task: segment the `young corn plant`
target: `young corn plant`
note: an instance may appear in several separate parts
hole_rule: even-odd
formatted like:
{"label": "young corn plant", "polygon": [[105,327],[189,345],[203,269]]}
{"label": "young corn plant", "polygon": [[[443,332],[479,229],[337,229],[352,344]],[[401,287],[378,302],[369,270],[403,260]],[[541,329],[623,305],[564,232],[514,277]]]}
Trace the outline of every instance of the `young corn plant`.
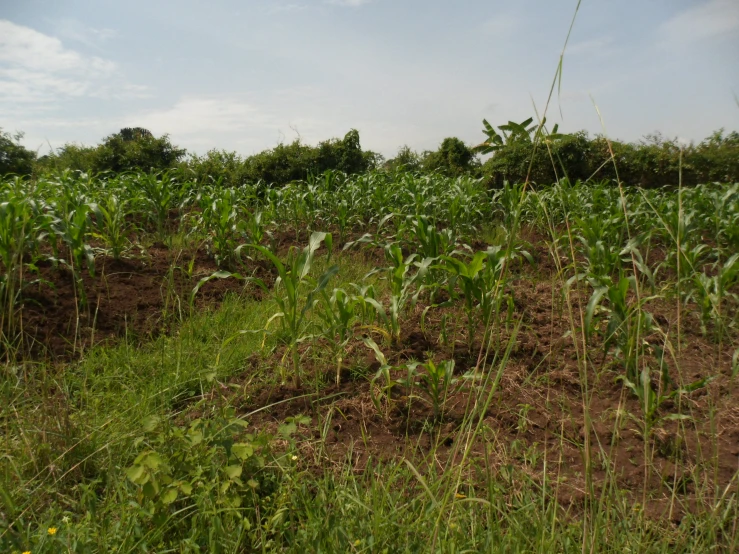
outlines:
{"label": "young corn plant", "polygon": [[82,279],[83,268],[86,264],[90,276],[95,277],[95,256],[92,247],[87,243],[86,239],[90,222],[90,215],[94,209],[88,204],[83,204],[74,209],[64,217],[56,219],[51,226],[55,235],[66,245],[69,255],[69,264],[73,273],[78,297],[81,307],[87,307],[87,298]]}
{"label": "young corn plant", "polygon": [[347,231],[359,222],[356,214],[347,199],[342,199],[335,205],[334,220],[339,232],[339,241],[343,244],[346,240]]}
{"label": "young corn plant", "polygon": [[[285,378],[284,361],[289,355],[291,358],[294,384],[297,389],[302,386],[302,375],[298,348],[299,344],[309,339],[307,315],[320,299],[320,295],[331,279],[338,271],[338,265],[331,266],[316,280],[309,275],[316,252],[321,245],[325,243],[330,255],[333,243],[331,233],[313,232],[308,245],[298,253],[292,248],[285,263],[281,261],[268,249],[261,245],[251,244],[244,246],[260,253],[273,264],[279,274],[271,294],[280,310],[270,317],[265,327],[265,333],[273,321],[279,320],[281,324],[281,335],[287,345],[287,350],[283,359],[283,381]],[[270,291],[262,280],[255,278],[248,279],[266,291]],[[310,289],[304,297],[302,291],[307,285]]]}
{"label": "young corn plant", "polygon": [[332,346],[333,357],[336,364],[336,384],[340,384],[342,365],[346,347],[353,336],[353,326],[357,318],[357,308],[360,301],[357,297],[349,294],[343,289],[336,287],[330,295],[325,289],[321,291],[322,302],[317,309],[317,314],[323,322],[322,336],[328,339]]}
{"label": "young corn plant", "polygon": [[149,218],[153,221],[158,238],[163,241],[167,238],[167,224],[169,217],[170,210],[176,206],[178,197],[176,188],[177,184],[170,174],[166,171],[159,174],[155,173],[147,174],[143,174],[139,176],[141,183],[143,195],[137,199],[142,203],[143,209],[149,214]]}
{"label": "young corn plant", "polygon": [[719,340],[725,335],[731,322],[727,320],[728,314],[721,310],[727,299],[732,300],[735,306],[739,301],[739,297],[730,290],[739,282],[739,253],[732,256],[721,265],[715,264],[713,275],[709,275],[704,272],[695,272],[693,279],[693,288],[687,295],[686,301],[694,299],[700,308],[701,328],[703,335],[708,335],[708,327],[712,322],[716,336]]}
{"label": "young corn plant", "polygon": [[48,232],[48,221],[35,206],[35,202],[20,190],[17,194],[13,192],[6,194],[4,201],[0,202],[0,271],[0,334],[3,344],[14,342],[17,329],[17,312],[18,302],[24,287],[24,256],[29,256],[32,264],[38,253],[38,246]]}
{"label": "young corn plant", "polygon": [[[609,287],[601,286],[595,289],[587,305],[584,319],[586,338],[590,339],[599,327],[594,317],[600,312],[605,314],[604,349],[603,353],[604,359],[610,349],[614,349],[616,356],[620,357],[625,371],[625,380],[634,383],[639,382],[639,361],[648,353],[659,353],[661,347],[649,340],[650,335],[657,329],[653,316],[643,308],[654,297],[644,297],[638,300],[636,295],[629,295],[630,291],[636,288],[635,277],[623,277]],[[608,306],[602,303],[603,299],[608,299]]]}
{"label": "young corn plant", "polygon": [[245,220],[243,228],[249,241],[253,244],[261,244],[267,233],[264,221],[263,222],[264,212],[260,211],[254,211],[245,213]]}
{"label": "young corn plant", "polygon": [[422,215],[408,216],[408,220],[401,233],[408,236],[407,243],[415,248],[417,253],[424,258],[437,258],[444,255],[449,255],[455,249],[457,241],[455,235],[452,230],[446,229],[439,231],[429,217]]}
{"label": "young corn plant", "polygon": [[611,281],[611,276],[617,273],[621,267],[621,228],[622,218],[613,217],[609,219],[596,216],[592,216],[582,219],[577,219],[578,239],[581,245],[581,252],[585,258],[588,277],[604,286]]}
{"label": "young corn plant", "polygon": [[472,353],[476,328],[479,322],[486,329],[482,344],[486,344],[490,336],[491,328],[490,324],[495,314],[499,313],[503,302],[507,297],[501,278],[503,265],[518,254],[509,257],[501,247],[491,247],[486,251],[479,251],[467,262],[451,256],[440,256],[444,263],[438,267],[448,272],[450,276],[447,287],[451,299],[457,297],[457,286],[462,291],[467,322],[467,341],[468,351]]}
{"label": "young corn plant", "polygon": [[104,241],[110,254],[115,261],[120,259],[128,242],[127,236],[131,228],[126,219],[130,212],[128,208],[128,201],[119,199],[115,194],[110,193],[97,202],[90,205],[91,210],[95,217],[96,232],[91,235]]}
{"label": "young corn plant", "polygon": [[422,392],[420,398],[431,406],[433,411],[433,423],[437,423],[442,420],[444,408],[448,396],[456,390],[460,380],[454,376],[454,370],[455,364],[454,360],[446,360],[437,365],[431,359],[424,364],[414,362],[407,364],[407,377],[397,380],[398,384],[408,387],[411,391],[410,398],[414,389]]}
{"label": "young corn plant", "polygon": [[237,195],[235,189],[217,189],[203,203],[200,226],[207,233],[208,239],[207,245],[218,266],[231,270],[235,269],[238,258],[236,251],[240,240],[246,237],[245,220],[241,217]]}
{"label": "young corn plant", "polygon": [[[415,302],[421,289],[415,287],[416,282],[423,279],[429,268],[431,260],[425,260],[421,262],[416,262],[417,254],[412,254],[405,258],[400,247],[397,243],[389,243],[384,248],[386,260],[391,264],[387,267],[374,269],[366,277],[379,273],[388,281],[390,292],[390,298],[389,315],[385,315],[383,319],[391,343],[396,344],[400,342],[401,330],[400,320],[409,302]],[[381,317],[387,312],[383,311],[379,313]],[[413,272],[413,268],[417,269]]]}

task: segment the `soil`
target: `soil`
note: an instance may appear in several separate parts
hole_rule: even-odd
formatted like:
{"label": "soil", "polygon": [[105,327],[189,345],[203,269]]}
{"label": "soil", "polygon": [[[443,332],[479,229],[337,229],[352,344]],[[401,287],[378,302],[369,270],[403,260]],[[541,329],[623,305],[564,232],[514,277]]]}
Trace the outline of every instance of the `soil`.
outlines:
{"label": "soil", "polygon": [[[586,367],[577,361],[583,346],[571,336],[567,305],[552,270],[513,267],[510,289],[515,297],[514,319],[522,323],[516,336],[512,338],[513,325],[500,322],[500,345],[514,344],[496,387],[461,387],[447,397],[441,418],[435,420],[430,403],[420,390],[396,385],[377,409],[374,400],[381,388],[371,381],[380,366],[369,349],[360,344],[347,352],[338,386],[334,364],[303,347],[301,352],[305,370],[301,389],[288,384],[252,390],[244,387],[252,374],[234,377],[230,386],[214,390],[207,402],[228,402],[246,416],[252,429],[273,432],[287,418],[300,414],[312,416],[312,426],[303,428],[300,444],[306,469],[320,473],[327,467],[341,468],[348,460],[358,473],[369,464],[401,457],[441,468],[462,462],[462,452],[470,435],[465,428],[465,414],[474,398],[486,398],[492,390],[492,400],[482,417],[482,434],[471,443],[468,462],[471,472],[482,476],[513,466],[537,482],[556,483],[559,501],[576,511],[614,482],[632,504],[650,517],[672,520],[676,525],[688,514],[715,502],[714,491],[736,495],[739,464],[739,386],[732,376],[731,359],[735,346],[728,339],[721,346],[701,332],[698,314],[683,306],[681,350],[667,356],[672,392],[711,376],[706,385],[664,401],[645,430],[643,411],[637,398],[619,379],[625,371],[612,351],[603,356],[602,344],[591,344]],[[454,359],[456,377],[476,370],[483,375],[498,367],[491,354],[487,361],[477,340],[469,352],[464,335],[466,317],[460,308],[431,309],[421,326],[421,315],[427,306],[420,302],[403,320],[404,335],[398,345],[383,344],[381,335],[374,336],[391,366],[393,379],[405,377],[404,362]],[[676,303],[662,300],[648,305],[662,331],[671,336],[677,332]],[[443,317],[458,324],[461,335],[455,344],[440,344],[441,322]],[[573,290],[568,301],[575,315],[588,302]],[[586,481],[585,448],[591,452],[592,483]],[[533,242],[538,260],[550,256],[546,245]],[[267,365],[281,358],[280,352],[266,360]],[[474,336],[481,337],[484,330],[479,326]],[[327,351],[318,343],[313,351]],[[660,344],[658,335],[647,339]]]}
{"label": "soil", "polygon": [[[23,340],[21,347],[26,356],[61,361],[77,358],[93,345],[110,342],[126,337],[130,340],[146,341],[167,332],[191,312],[190,300],[193,289],[201,278],[211,275],[219,268],[204,250],[171,250],[162,244],[156,244],[137,257],[117,260],[100,256],[96,260],[94,277],[86,271],[81,274],[82,288],[87,298],[86,307],[79,299],[79,290],[72,272],[68,267],[46,261],[38,262],[36,274],[26,274],[26,280],[33,283],[24,289],[19,317]],[[204,284],[196,296],[192,309],[199,310],[217,306],[228,293],[259,297],[262,291],[256,287],[245,287],[243,282],[236,279],[214,279]],[[268,264],[252,262],[248,272],[269,282],[273,281]]]}
{"label": "soil", "polygon": [[[514,299],[512,322],[503,313],[493,333],[502,353],[509,342],[513,345],[497,385],[474,385],[464,374],[487,375],[500,359],[486,358],[479,342],[484,330],[478,327],[470,350],[466,338],[466,317],[460,306],[430,309],[421,301],[402,318],[404,334],[398,344],[385,344],[379,334],[373,336],[387,358],[393,379],[404,377],[406,361],[454,360],[459,386],[447,398],[438,419],[422,391],[397,384],[375,405],[380,386],[371,380],[381,365],[359,339],[368,329],[356,329],[357,339],[345,354],[339,383],[335,384],[336,367],[321,344],[300,346],[304,367],[303,386],[277,385],[254,387],[253,372],[278,364],[283,352],[262,358],[258,353],[244,374],[235,376],[227,386],[216,386],[205,400],[207,404],[229,403],[246,416],[252,429],[272,433],[286,418],[300,414],[312,416],[313,426],[300,428],[299,444],[306,469],[318,471],[350,461],[356,471],[362,471],[369,463],[401,457],[441,467],[460,463],[469,435],[464,426],[469,404],[476,398],[492,398],[480,421],[482,433],[470,442],[469,472],[484,475],[513,466],[537,482],[555,483],[561,503],[578,508],[610,483],[609,477],[651,516],[678,521],[702,504],[715,501],[714,494],[736,494],[739,463],[739,387],[731,375],[731,358],[736,345],[727,339],[720,345],[702,334],[697,314],[683,306],[680,349],[667,355],[672,391],[710,376],[712,380],[704,386],[664,401],[646,431],[643,412],[635,395],[617,379],[624,373],[618,358],[595,342],[584,365],[579,330],[570,328],[569,307],[575,315],[587,302],[574,288],[566,298],[544,237],[527,237],[538,266],[511,265],[509,289]],[[180,307],[189,314],[188,298],[197,281],[218,269],[203,250],[175,252],[157,244],[138,260],[99,259],[97,277],[83,276],[89,309],[80,313],[71,272],[48,263],[38,265],[39,283],[26,288],[21,313],[26,343],[36,357],[74,358],[93,344],[134,336],[145,339],[169,330]],[[229,293],[257,296],[261,291],[230,278],[207,282],[196,298],[195,310],[216,306]],[[677,328],[676,303],[662,300],[648,305],[657,323],[673,344]],[[291,245],[305,245],[308,232],[285,231],[272,237],[273,247],[284,255]],[[253,264],[247,269],[270,284],[274,278],[267,264]],[[367,259],[382,265],[383,251],[365,245],[358,248]],[[591,452],[593,483],[586,482],[585,449]],[[444,325],[448,334],[456,326],[456,338],[452,343],[441,340]],[[358,239],[365,231],[355,230],[348,239]],[[659,344],[659,336],[646,338]]]}

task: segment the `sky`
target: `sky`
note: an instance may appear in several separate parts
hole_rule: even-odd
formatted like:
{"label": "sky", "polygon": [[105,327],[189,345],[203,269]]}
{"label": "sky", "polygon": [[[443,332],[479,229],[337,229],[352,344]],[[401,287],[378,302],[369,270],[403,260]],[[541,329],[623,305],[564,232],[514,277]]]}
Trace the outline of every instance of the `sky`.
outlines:
{"label": "sky", "polygon": [[[24,145],[43,154],[68,142],[92,145],[123,127],[143,126],[157,135],[168,133],[174,143],[200,155],[215,147],[249,155],[298,138],[309,145],[359,129],[362,146],[390,157],[404,144],[418,150],[435,149],[445,137],[456,136],[473,145],[482,141],[482,118],[495,125],[543,114],[578,0],[126,0],[0,0],[0,127],[9,132],[25,131]],[[739,129],[739,0],[582,0],[564,57],[561,76],[546,112],[550,123],[559,122],[561,132],[585,130],[632,142],[654,131],[686,141],[699,141],[718,128]]]}

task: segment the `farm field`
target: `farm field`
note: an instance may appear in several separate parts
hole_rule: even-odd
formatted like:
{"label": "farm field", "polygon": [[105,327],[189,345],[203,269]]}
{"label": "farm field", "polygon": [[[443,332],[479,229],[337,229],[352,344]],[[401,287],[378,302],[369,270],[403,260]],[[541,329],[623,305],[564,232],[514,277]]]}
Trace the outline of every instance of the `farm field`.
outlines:
{"label": "farm field", "polygon": [[715,183],[682,188],[623,188],[612,182],[487,186],[481,180],[392,170],[348,175],[335,170],[276,189],[259,184],[233,188],[190,181],[185,172],[131,173],[95,177],[68,171],[32,179],[6,178],[0,185],[0,297],[1,356],[0,549],[4,552],[571,552],[730,552],[739,549],[739,184]]}

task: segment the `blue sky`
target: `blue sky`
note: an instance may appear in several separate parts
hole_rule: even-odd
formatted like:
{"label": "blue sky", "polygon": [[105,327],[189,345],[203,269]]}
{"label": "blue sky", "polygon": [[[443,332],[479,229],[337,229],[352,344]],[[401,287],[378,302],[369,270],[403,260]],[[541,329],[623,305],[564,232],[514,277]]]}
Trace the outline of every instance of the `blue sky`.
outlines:
{"label": "blue sky", "polygon": [[[93,144],[124,126],[143,126],[158,134],[169,132],[173,142],[199,154],[216,147],[250,154],[300,136],[307,144],[344,134],[351,128],[359,129],[363,146],[390,156],[404,143],[418,150],[435,148],[445,136],[457,136],[470,143],[480,142],[482,117],[494,124],[527,118],[543,108],[577,0],[195,0],[162,1],[156,0],[0,0],[0,128],[25,131],[24,145],[42,152],[67,142]],[[603,132],[593,101],[597,104],[610,137],[633,140],[655,131],[686,140],[700,140],[719,127],[739,131],[739,0],[583,0],[565,57],[562,85],[549,109],[549,121],[559,121],[562,131],[584,130]]]}

